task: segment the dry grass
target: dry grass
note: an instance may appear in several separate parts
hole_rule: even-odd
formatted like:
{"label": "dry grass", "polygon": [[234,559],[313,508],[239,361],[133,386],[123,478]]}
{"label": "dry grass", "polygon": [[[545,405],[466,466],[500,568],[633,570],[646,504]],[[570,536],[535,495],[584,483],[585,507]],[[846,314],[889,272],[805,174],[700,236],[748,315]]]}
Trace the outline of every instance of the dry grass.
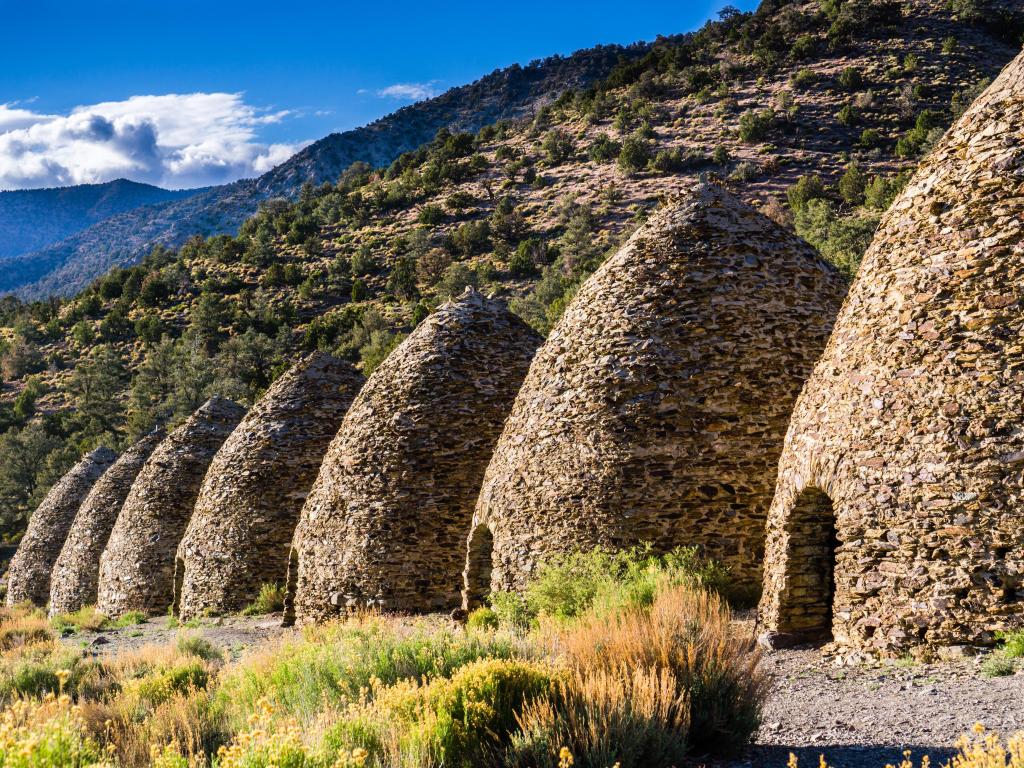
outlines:
{"label": "dry grass", "polygon": [[0,652],[6,652],[21,647],[39,643],[52,642],[55,638],[55,634],[45,616],[41,611],[28,607],[24,606],[0,610]]}
{"label": "dry grass", "polygon": [[727,753],[746,743],[759,724],[761,705],[767,693],[768,679],[759,669],[760,654],[753,637],[739,635],[732,624],[730,611],[719,596],[710,593],[677,586],[660,590],[650,608],[631,608],[609,616],[588,615],[572,626],[556,633],[557,646],[571,668],[581,675],[602,671],[611,675],[625,676],[636,670],[665,670],[673,676],[680,691],[688,695],[690,714],[690,748],[700,753]]}

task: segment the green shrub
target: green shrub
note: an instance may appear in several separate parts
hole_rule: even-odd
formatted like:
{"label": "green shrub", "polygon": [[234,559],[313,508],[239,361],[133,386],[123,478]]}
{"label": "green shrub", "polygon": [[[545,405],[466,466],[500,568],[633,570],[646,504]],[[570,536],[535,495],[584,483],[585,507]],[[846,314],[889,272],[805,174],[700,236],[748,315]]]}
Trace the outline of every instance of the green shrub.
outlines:
{"label": "green shrub", "polygon": [[283,610],[285,593],[284,585],[277,583],[263,583],[260,588],[258,595],[252,603],[243,610],[243,615],[251,616],[271,614]]}
{"label": "green shrub", "polygon": [[631,175],[643,170],[651,159],[651,151],[650,142],[637,134],[633,134],[624,141],[618,157],[618,168],[627,175]]}
{"label": "green shrub", "polygon": [[888,178],[878,174],[872,177],[865,187],[865,205],[869,208],[879,211],[887,210],[909,179],[909,172],[905,172]]}
{"label": "green shrub", "polygon": [[941,49],[943,54],[949,55],[953,53],[958,49],[959,45],[957,38],[949,36],[943,39]]}
{"label": "green shrub", "polygon": [[553,129],[546,134],[542,142],[542,149],[547,153],[549,161],[553,164],[557,165],[571,158],[575,151],[575,144],[569,133],[561,129]]}
{"label": "green shrub", "polygon": [[846,166],[844,174],[841,178],[838,187],[839,194],[845,202],[852,206],[860,206],[864,200],[867,179],[856,162],[852,162]]}
{"label": "green shrub", "polygon": [[1015,664],[1013,660],[1001,655],[996,654],[992,654],[981,665],[981,675],[988,678],[1009,676],[1015,674]]}
{"label": "green shrub", "polygon": [[795,89],[806,90],[818,82],[818,76],[813,70],[807,69],[800,69],[791,76],[791,83]]}
{"label": "green shrub", "polygon": [[414,727],[405,738],[399,737],[391,753],[396,757],[403,753],[406,739],[425,739],[428,753],[436,755],[438,765],[474,768],[508,740],[509,735],[517,730],[517,718],[525,704],[547,692],[553,679],[551,669],[537,663],[511,660],[488,660],[469,663],[458,670],[449,680],[441,679],[425,687],[399,692],[394,698],[384,695],[378,709],[382,709],[388,718],[414,720],[426,710],[432,716],[427,718],[428,727],[424,732]]}
{"label": "green shrub", "polygon": [[862,257],[870,243],[878,226],[879,220],[878,215],[856,212],[847,216],[839,216],[827,200],[812,199],[801,208],[795,210],[795,231],[818,250],[822,257],[829,261],[849,276],[855,275]]}
{"label": "green shrub", "polygon": [[199,635],[185,634],[180,634],[177,639],[176,643],[176,647],[179,653],[189,656],[193,656],[208,662],[223,660],[223,654],[220,649],[209,641]]}
{"label": "green shrub", "polygon": [[857,145],[866,149],[872,149],[881,145],[882,141],[881,135],[877,129],[863,129]]}
{"label": "green shrub", "polygon": [[839,123],[846,127],[853,127],[859,120],[859,114],[856,108],[850,104],[845,104],[836,115],[836,117]]}
{"label": "green shrub", "polygon": [[303,638],[287,641],[269,653],[251,659],[245,664],[229,668],[223,675],[216,697],[218,706],[223,707],[229,722],[243,725],[261,698],[285,715],[308,722],[326,707],[359,700],[361,691],[374,684],[388,686],[403,680],[447,677],[470,662],[485,658],[511,658],[514,648],[508,639],[482,634],[465,636],[416,628],[404,633],[393,632],[384,621],[371,620],[361,623],[328,625],[309,629]]}
{"label": "green shrub", "polygon": [[507,627],[518,630],[522,630],[529,627],[534,617],[524,597],[519,592],[504,591],[492,592],[488,597],[488,601],[501,626]]}
{"label": "green shrub", "polygon": [[467,626],[472,629],[485,630],[493,630],[498,628],[500,624],[499,616],[490,608],[484,607],[480,607],[471,612],[467,619]]}
{"label": "green shrub", "polygon": [[762,141],[767,137],[775,116],[774,111],[770,109],[755,110],[748,110],[741,115],[739,121],[739,136],[742,141],[749,143]]}
{"label": "green shrub", "polygon": [[588,149],[588,156],[591,161],[601,163],[609,162],[617,158],[621,150],[621,145],[602,132],[594,140]]}
{"label": "green shrub", "polygon": [[443,210],[440,206],[432,204],[427,204],[421,208],[417,216],[418,223],[428,226],[434,226],[440,223],[444,220],[445,215]]}
{"label": "green shrub", "polygon": [[846,67],[840,74],[838,80],[840,85],[845,89],[851,91],[860,89],[863,85],[863,78],[859,69],[855,67]]}
{"label": "green shrub", "polygon": [[801,34],[794,42],[790,50],[791,57],[795,59],[805,59],[810,57],[815,53],[818,43],[817,38],[809,34]]}
{"label": "green shrub", "polygon": [[722,565],[700,556],[697,547],[681,547],[663,555],[655,555],[649,545],[620,551],[611,551],[600,548],[586,552],[575,552],[550,558],[542,562],[535,577],[526,588],[524,595],[527,606],[533,616],[545,615],[561,619],[575,618],[593,608],[603,612],[618,610],[621,606],[650,604],[660,584],[686,584],[722,592],[729,587],[728,572]]}
{"label": "green shrub", "polygon": [[787,200],[791,209],[795,212],[804,208],[809,201],[826,197],[828,193],[820,176],[815,174],[802,176],[792,185],[786,191]]}
{"label": "green shrub", "polygon": [[1017,631],[1006,633],[999,633],[996,638],[1000,641],[1002,654],[1006,657],[1012,659],[1020,658],[1024,657],[1024,630],[1017,630]]}

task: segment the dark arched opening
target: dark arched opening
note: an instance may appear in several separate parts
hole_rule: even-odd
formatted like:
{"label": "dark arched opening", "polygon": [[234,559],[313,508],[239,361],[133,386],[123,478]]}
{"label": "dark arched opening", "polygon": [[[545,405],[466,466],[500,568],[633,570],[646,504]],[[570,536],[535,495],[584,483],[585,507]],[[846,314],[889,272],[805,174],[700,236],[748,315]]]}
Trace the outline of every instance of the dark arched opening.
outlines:
{"label": "dark arched opening", "polygon": [[173,584],[172,607],[172,614],[177,617],[179,613],[183,584],[185,567],[185,561],[178,556],[175,561]]}
{"label": "dark arched opening", "polygon": [[283,612],[282,625],[286,627],[293,626],[295,622],[295,599],[297,586],[298,566],[298,556],[295,548],[291,547],[289,550],[285,590],[283,605]]}
{"label": "dark arched opening", "polygon": [[493,549],[493,535],[489,527],[485,524],[480,524],[473,530],[468,541],[466,569],[464,575],[464,609],[472,610],[484,604],[491,590],[491,584]]}
{"label": "dark arched opening", "polygon": [[832,638],[835,586],[835,568],[836,550],[839,545],[832,500],[818,488],[807,488],[800,494],[790,512],[786,526],[788,542],[782,591],[779,602],[779,632],[803,642],[829,642]]}

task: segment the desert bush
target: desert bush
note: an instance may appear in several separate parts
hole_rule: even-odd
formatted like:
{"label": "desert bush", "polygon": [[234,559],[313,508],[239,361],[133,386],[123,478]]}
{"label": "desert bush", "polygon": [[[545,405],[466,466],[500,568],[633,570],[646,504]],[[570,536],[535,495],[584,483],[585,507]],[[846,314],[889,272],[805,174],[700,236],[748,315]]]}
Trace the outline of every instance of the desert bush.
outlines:
{"label": "desert bush", "polygon": [[1006,633],[999,633],[997,636],[1002,653],[1008,658],[1014,659],[1024,657],[1024,629]]}
{"label": "desert bush", "polygon": [[265,615],[283,610],[285,591],[284,586],[279,583],[266,583],[261,585],[258,595],[252,603],[243,610],[243,615]]}
{"label": "desert bush", "polygon": [[[635,673],[654,675],[647,680],[650,708],[673,723],[689,725],[678,738],[686,741],[666,744],[666,748],[685,748],[700,754],[731,754],[747,742],[758,726],[768,684],[766,676],[758,670],[759,653],[752,637],[739,635],[732,626],[730,613],[720,596],[686,586],[663,583],[648,606],[629,606],[610,615],[592,612],[558,632],[558,646],[579,681],[601,673],[622,678]],[[578,760],[587,745],[569,742],[565,744]],[[672,695],[661,687],[672,683]],[[674,713],[672,708],[684,706],[686,711]],[[616,689],[608,687],[609,693],[614,697]],[[662,693],[651,697],[651,690]],[[643,745],[630,744],[635,749]]]}
{"label": "desert bush", "polygon": [[85,768],[89,766],[109,766],[108,757],[94,739],[90,737],[77,707],[73,705],[69,697],[62,695],[51,695],[40,700],[19,700],[6,707],[0,715],[0,768]]}
{"label": "desert bush", "polygon": [[571,764],[580,768],[604,768],[615,765],[625,768],[680,765],[687,759],[688,715],[687,697],[670,671],[638,668],[580,673],[555,684],[550,696],[535,699],[526,705],[519,719],[519,731],[512,736],[504,764],[510,767]]}
{"label": "desert bush", "polygon": [[791,76],[791,83],[793,87],[799,90],[806,90],[818,82],[818,76],[813,70],[807,69],[800,69]]}
{"label": "desert bush", "polygon": [[836,213],[829,201],[820,199],[812,199],[803,207],[795,210],[795,231],[818,250],[820,255],[851,277],[856,274],[862,257],[870,243],[878,226],[879,218],[876,214],[855,212],[847,216],[842,216]]}
{"label": "desert bush", "polygon": [[988,678],[1008,676],[1015,674],[1016,667],[1013,660],[997,653],[990,655],[981,665],[980,671],[982,675]]}
{"label": "desert bush", "polygon": [[55,638],[53,630],[42,611],[29,607],[18,607],[11,609],[3,609],[0,613],[0,652],[6,652],[16,648],[37,643],[51,641]]}
{"label": "desert bush", "polygon": [[609,162],[617,158],[621,150],[621,144],[610,138],[607,134],[601,133],[594,140],[590,145],[588,149],[588,156],[591,161],[599,163]]}
{"label": "desert bush", "polygon": [[741,115],[739,121],[739,136],[742,141],[749,143],[759,142],[766,138],[773,122],[775,115],[772,109],[748,110]]}
{"label": "desert bush", "polygon": [[814,174],[802,176],[786,190],[786,195],[789,206],[795,212],[802,210],[812,200],[824,198],[828,195],[825,185],[820,176]]}
{"label": "desert bush", "polygon": [[618,156],[618,167],[625,175],[631,175],[643,170],[651,159],[651,143],[636,132],[625,139]]}
{"label": "desert bush", "polygon": [[498,629],[500,622],[498,615],[493,609],[486,607],[480,607],[471,612],[467,618],[467,627],[471,629],[482,630],[493,630]]}
{"label": "desert bush", "polygon": [[394,632],[385,620],[368,617],[345,623],[309,628],[302,639],[281,641],[256,653],[223,674],[217,697],[232,724],[243,725],[259,700],[264,699],[281,714],[309,723],[325,705],[342,705],[359,699],[360,691],[369,687],[372,679],[385,686],[407,679],[446,677],[469,662],[484,658],[511,658],[516,646],[509,639],[479,635],[464,637],[447,631],[431,632],[421,626]]}
{"label": "desert bush", "polygon": [[718,591],[726,590],[729,584],[728,571],[717,562],[703,558],[696,547],[680,547],[662,555],[655,554],[649,547],[636,547],[628,550],[613,551],[600,548],[553,556],[542,562],[536,575],[527,586],[524,595],[526,605],[532,615],[566,619],[576,618],[593,609],[600,613],[612,612],[625,606],[651,604],[659,586],[666,584],[683,584]]}

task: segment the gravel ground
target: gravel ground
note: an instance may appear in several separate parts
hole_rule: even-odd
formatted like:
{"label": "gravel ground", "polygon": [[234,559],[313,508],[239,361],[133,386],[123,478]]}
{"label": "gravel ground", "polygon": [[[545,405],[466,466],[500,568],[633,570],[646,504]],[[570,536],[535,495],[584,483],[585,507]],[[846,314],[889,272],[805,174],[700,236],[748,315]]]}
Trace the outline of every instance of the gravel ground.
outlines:
{"label": "gravel ground", "polygon": [[[835,768],[885,768],[886,764],[898,764],[904,750],[911,750],[916,762],[927,753],[936,767],[953,755],[952,743],[977,722],[1004,735],[1024,730],[1024,663],[1019,663],[1017,674],[989,679],[980,673],[984,656],[929,664],[898,661],[874,662],[840,666],[816,649],[806,648],[767,653],[762,664],[774,680],[764,713],[763,725],[743,758],[728,764],[727,768],[785,768],[790,752],[798,756],[802,768],[817,768],[820,754]],[[199,634],[223,648],[235,659],[251,645],[297,632],[280,626],[280,616],[234,617],[204,621],[196,626],[172,627],[166,618],[155,618],[136,626],[96,633],[86,632],[62,638],[69,646],[86,648],[97,655],[109,655],[148,644],[172,642],[179,632]],[[752,628],[752,623],[742,616],[739,623]]]}
{"label": "gravel ground", "polygon": [[96,655],[113,655],[146,645],[163,644],[174,641],[180,633],[199,635],[222,648],[233,658],[238,658],[247,648],[264,641],[294,633],[295,629],[282,627],[280,614],[256,617],[230,617],[200,621],[181,626],[171,623],[167,617],[152,618],[142,624],[97,632],[82,632],[65,636],[61,640],[70,647],[83,648]]}
{"label": "gravel ground", "polygon": [[912,750],[916,763],[922,754],[930,754],[933,765],[940,765],[952,754],[951,744],[977,722],[1004,735],[1024,730],[1024,670],[1005,677],[987,678],[981,674],[982,657],[929,664],[893,661],[839,667],[815,649],[796,649],[766,654],[763,666],[775,679],[761,726],[747,759],[751,765],[784,767],[791,751],[797,755],[803,768],[815,768],[822,753],[830,765],[879,768],[900,762],[903,750]]}

